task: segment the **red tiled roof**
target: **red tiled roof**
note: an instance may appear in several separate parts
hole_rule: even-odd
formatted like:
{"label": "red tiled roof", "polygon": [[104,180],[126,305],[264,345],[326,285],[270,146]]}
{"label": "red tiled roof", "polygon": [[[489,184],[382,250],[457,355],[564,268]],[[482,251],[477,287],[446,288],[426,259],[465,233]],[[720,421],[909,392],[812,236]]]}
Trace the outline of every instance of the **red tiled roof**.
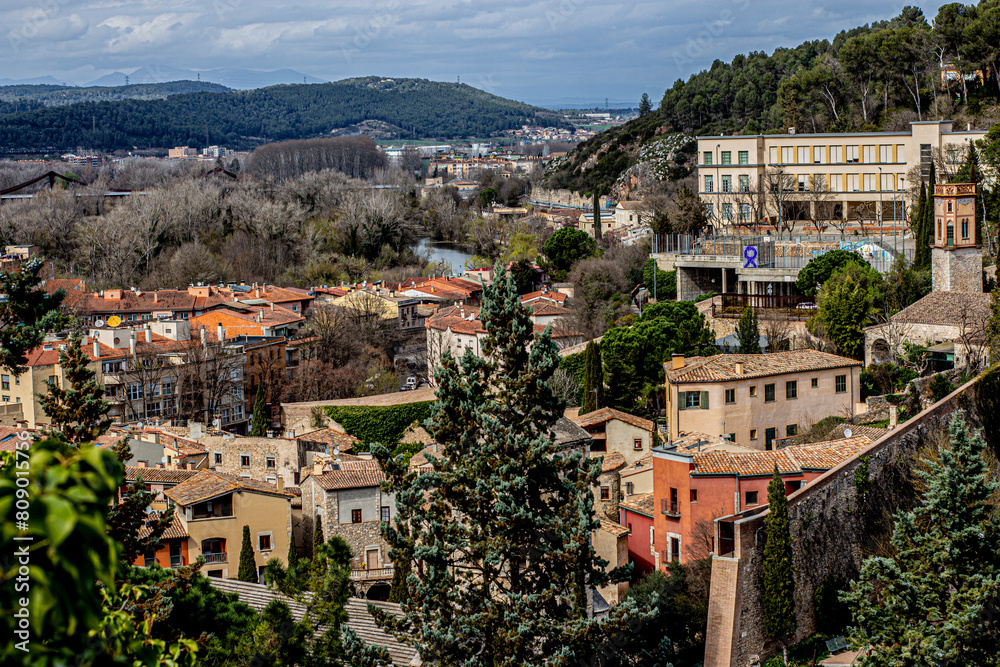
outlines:
{"label": "red tiled roof", "polygon": [[288,494],[277,491],[277,486],[212,470],[199,470],[194,476],[172,488],[165,490],[165,495],[179,505],[188,505],[210,499],[238,489],[256,493],[262,493],[289,498]]}
{"label": "red tiled roof", "polygon": [[[675,384],[682,383],[699,383],[729,381],[764,377],[774,375],[849,367],[862,366],[860,361],[815,350],[796,350],[765,354],[726,354],[709,357],[697,357],[686,360],[685,367],[673,371],[671,360],[664,364],[668,382]],[[743,363],[743,375],[736,375],[736,363]]]}
{"label": "red tiled roof", "polygon": [[199,471],[183,469],[173,469],[146,467],[140,467],[126,466],[125,471],[125,477],[127,482],[134,482],[138,477],[142,477],[143,481],[149,483],[179,483],[187,480],[196,475]]}
{"label": "red tiled roof", "polygon": [[644,515],[653,519],[654,494],[651,492],[632,497],[620,503],[621,508]]}
{"label": "red tiled roof", "polygon": [[320,475],[312,478],[325,490],[335,490],[361,488],[377,486],[386,478],[377,461],[373,460],[359,460],[357,461],[341,461],[339,470],[327,471]]}
{"label": "red tiled roof", "polygon": [[618,452],[613,452],[609,453],[600,453],[595,456],[592,454],[593,459],[598,456],[602,457],[602,473],[604,473],[620,469],[625,466],[627,462],[622,454]]}
{"label": "red tiled roof", "polygon": [[342,452],[351,450],[360,440],[346,433],[332,429],[321,429],[297,436],[295,440],[306,442],[315,442],[339,447]]}
{"label": "red tiled roof", "polygon": [[649,420],[620,411],[609,407],[606,407],[571,418],[572,421],[581,427],[586,428],[615,419],[629,424],[647,431],[652,432],[654,428],[654,423]]}
{"label": "red tiled roof", "polygon": [[[478,319],[480,310],[476,307],[464,306],[452,306],[439,309],[435,314],[426,320],[427,327],[442,331],[446,330],[467,335],[480,334],[486,334],[482,322]],[[581,333],[557,327],[551,327],[551,335],[553,339],[579,337]],[[534,333],[539,334],[545,330],[545,326],[534,324]]]}
{"label": "red tiled roof", "polygon": [[842,461],[855,455],[872,442],[867,436],[858,436],[847,439],[804,445],[790,446],[779,450],[736,453],[723,450],[697,453],[693,454],[694,468],[691,475],[719,475],[764,476],[773,474],[776,464],[780,474],[791,474],[800,473],[804,470],[829,470]]}
{"label": "red tiled roof", "polygon": [[[178,539],[190,537],[188,532],[180,518],[178,512],[175,511],[170,524],[162,535],[162,539]],[[138,534],[141,539],[148,537],[151,531],[149,524],[159,517],[151,514],[143,524],[139,528]]]}
{"label": "red tiled roof", "polygon": [[567,316],[571,313],[570,309],[561,306],[555,303],[543,300],[527,304],[531,309],[533,316]]}
{"label": "red tiled roof", "polygon": [[616,537],[620,537],[628,534],[629,530],[625,527],[602,518],[600,520],[600,529],[613,535]]}
{"label": "red tiled roof", "polygon": [[525,304],[535,301],[544,300],[559,304],[564,304],[568,298],[566,294],[557,291],[543,290],[527,293],[521,296],[521,302]]}
{"label": "red tiled roof", "polygon": [[651,468],[653,464],[653,456],[652,452],[648,452],[631,465],[621,471],[622,477],[640,473]]}

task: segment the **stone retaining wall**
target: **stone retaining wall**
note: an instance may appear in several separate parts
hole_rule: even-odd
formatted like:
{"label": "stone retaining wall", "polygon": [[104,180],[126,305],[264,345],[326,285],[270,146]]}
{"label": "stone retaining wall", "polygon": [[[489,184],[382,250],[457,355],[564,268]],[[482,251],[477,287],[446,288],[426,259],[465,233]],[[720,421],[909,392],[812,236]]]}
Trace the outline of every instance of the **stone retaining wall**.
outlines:
{"label": "stone retaining wall", "polygon": [[[870,553],[873,540],[891,531],[893,515],[913,500],[912,465],[921,452],[944,438],[954,411],[964,409],[971,426],[979,425],[974,411],[976,384],[975,379],[869,446],[855,457],[844,462],[788,497],[795,576],[796,633],[793,641],[800,641],[817,631],[813,593],[827,576],[854,579],[865,557]],[[781,650],[779,645],[765,637],[761,581],[767,508],[720,519],[716,523],[716,544],[721,546],[722,523],[734,524],[733,550],[726,559],[716,555],[713,561],[713,582],[709,605],[705,667],[744,667],[761,664]],[[716,574],[737,587],[734,591],[715,586]]]}

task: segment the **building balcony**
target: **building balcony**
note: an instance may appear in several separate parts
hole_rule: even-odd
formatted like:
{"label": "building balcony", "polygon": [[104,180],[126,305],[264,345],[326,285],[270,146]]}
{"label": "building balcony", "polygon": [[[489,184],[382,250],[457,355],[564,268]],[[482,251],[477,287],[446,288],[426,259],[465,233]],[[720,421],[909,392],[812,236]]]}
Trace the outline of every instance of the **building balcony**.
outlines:
{"label": "building balcony", "polygon": [[353,569],[350,576],[351,581],[364,581],[388,579],[392,579],[394,572],[394,566],[372,569]]}
{"label": "building balcony", "polygon": [[211,563],[227,563],[227,552],[219,552],[217,553],[204,553],[203,555],[205,559],[206,564]]}
{"label": "building balcony", "polygon": [[661,513],[671,518],[680,518],[679,505],[678,501],[672,501],[662,500]]}

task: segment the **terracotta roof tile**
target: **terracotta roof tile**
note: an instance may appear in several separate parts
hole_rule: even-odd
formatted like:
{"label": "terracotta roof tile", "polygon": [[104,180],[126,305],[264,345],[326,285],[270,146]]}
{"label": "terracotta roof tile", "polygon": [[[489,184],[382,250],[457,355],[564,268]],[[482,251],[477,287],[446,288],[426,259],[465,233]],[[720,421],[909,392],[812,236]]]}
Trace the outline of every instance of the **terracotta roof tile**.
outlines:
{"label": "terracotta roof tile", "polygon": [[940,292],[932,292],[891,317],[891,321],[922,324],[939,324],[960,326],[964,323],[971,325],[989,317],[990,293]]}
{"label": "terracotta roof tile", "polygon": [[[162,539],[179,539],[189,537],[188,531],[181,520],[177,511],[175,511],[170,524],[162,535]],[[138,533],[140,538],[147,538],[151,532],[149,524],[152,520],[158,519],[158,515],[150,515],[148,519],[140,526]]]}
{"label": "terracotta roof tile", "polygon": [[377,486],[386,478],[377,461],[373,460],[360,460],[358,461],[342,461],[339,470],[328,471],[312,478],[326,491],[334,490],[361,488]]}
{"label": "terracotta roof tile", "polygon": [[594,411],[573,417],[571,420],[578,425],[585,428],[616,419],[647,431],[652,432],[654,428],[654,424],[652,421],[608,407],[604,407]]}
{"label": "terracotta roof tile", "polygon": [[287,494],[277,491],[277,486],[212,470],[200,470],[196,475],[164,492],[170,499],[181,505],[188,505],[210,499],[238,489],[260,493],[264,493],[289,498]]}
{"label": "terracotta roof tile", "polygon": [[[767,354],[726,354],[709,357],[697,357],[686,360],[685,367],[673,371],[671,361],[664,364],[668,381],[675,384],[717,382],[757,378],[781,374],[859,366],[863,365],[860,361],[815,350],[796,350]],[[736,375],[736,363],[743,363],[743,375]]]}
{"label": "terracotta roof tile", "polygon": [[[618,452],[598,454],[602,459],[602,473],[618,470],[625,466],[627,463],[623,455]],[[597,458],[597,457],[592,454],[592,458]]]}
{"label": "terracotta roof tile", "polygon": [[602,518],[600,521],[600,529],[613,535],[616,537],[620,537],[628,534],[629,530],[625,527]]}
{"label": "terracotta roof tile", "polygon": [[693,456],[694,468],[691,475],[719,475],[764,476],[772,474],[776,464],[781,474],[791,474],[800,473],[804,470],[828,470],[848,458],[852,457],[872,442],[867,436],[858,436],[847,439],[803,445],[790,446],[779,450],[746,452],[732,452],[723,450],[695,453]]}
{"label": "terracotta roof tile", "polygon": [[296,436],[295,439],[303,442],[318,443],[339,447],[342,452],[351,450],[355,444],[361,442],[356,438],[346,433],[332,429],[321,429]]}
{"label": "terracotta roof tile", "polygon": [[539,290],[541,291],[532,292],[521,296],[521,303],[526,304],[540,300],[547,301],[559,304],[565,304],[568,297],[565,293],[547,290]]}
{"label": "terracotta roof tile", "polygon": [[654,494],[651,492],[634,496],[620,503],[620,507],[649,517],[653,519]]}
{"label": "terracotta roof tile", "polygon": [[[439,309],[437,313],[426,320],[426,327],[442,331],[447,330],[457,333],[472,335],[485,334],[485,330],[479,318],[480,309],[466,305],[464,306],[452,306]],[[579,337],[583,335],[580,333],[552,326],[551,333],[553,339]],[[534,329],[535,334],[540,334],[545,330],[545,326],[535,324]]]}
{"label": "terracotta roof tile", "polygon": [[127,482],[132,482],[141,476],[144,482],[149,483],[173,483],[178,484],[189,479],[197,474],[200,471],[181,469],[172,469],[148,467],[140,467],[126,466],[125,471],[125,477]]}

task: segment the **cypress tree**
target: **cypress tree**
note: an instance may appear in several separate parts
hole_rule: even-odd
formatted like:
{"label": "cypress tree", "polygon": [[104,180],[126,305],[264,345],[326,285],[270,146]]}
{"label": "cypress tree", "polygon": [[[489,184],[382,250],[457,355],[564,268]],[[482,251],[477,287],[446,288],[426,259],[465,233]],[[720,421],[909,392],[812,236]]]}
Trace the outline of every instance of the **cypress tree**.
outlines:
{"label": "cypress tree", "polygon": [[255,562],[253,547],[251,541],[250,530],[248,525],[243,525],[243,531],[242,542],[239,559],[238,580],[246,582],[257,583],[259,579]]}
{"label": "cypress tree", "polygon": [[287,568],[290,569],[294,567],[298,564],[298,556],[294,539],[292,536],[289,543],[289,547],[287,557]]}
{"label": "cypress tree", "polygon": [[427,428],[440,446],[432,472],[419,475],[408,471],[405,463],[380,444],[373,449],[387,473],[386,488],[396,489],[396,523],[383,529],[395,562],[420,560],[421,576],[407,578],[401,618],[379,613],[376,621],[389,632],[412,643],[424,658],[442,664],[487,667],[498,665],[570,665],[595,654],[591,637],[610,635],[650,614],[633,603],[618,604],[609,619],[599,622],[587,617],[587,601],[591,588],[610,580],[592,546],[591,533],[597,526],[590,489],[597,481],[601,464],[579,449],[565,449],[556,444],[554,427],[564,408],[548,384],[560,361],[549,327],[537,337],[511,277],[500,269],[494,284],[484,290],[481,318],[486,333],[481,357],[468,352],[458,361],[447,351],[435,375],[439,389]]}
{"label": "cypress tree", "polygon": [[594,236],[595,240],[600,241],[602,232],[601,227],[600,195],[600,189],[596,187],[593,194],[594,206]]}
{"label": "cypress tree", "polygon": [[325,543],[325,539],[324,534],[321,515],[317,515],[314,522],[313,543],[313,552],[315,553],[318,547]]}
{"label": "cypress tree", "polygon": [[930,166],[927,193],[927,201],[924,214],[923,233],[923,244],[927,246],[928,266],[930,263],[930,258],[931,254],[929,248],[934,244],[935,228],[935,213],[934,194],[936,182],[936,168],[933,160]]}
{"label": "cypress tree", "polygon": [[95,374],[88,366],[90,360],[82,350],[80,333],[74,333],[60,353],[60,363],[69,386],[65,389],[55,384],[48,385],[48,394],[39,394],[38,399],[44,411],[50,418],[54,428],[65,441],[76,445],[92,441],[107,431],[113,420],[105,417],[110,407],[109,403],[103,399],[105,391],[102,385],[97,382]]}
{"label": "cypress tree", "polygon": [[916,210],[912,217],[913,225],[913,233],[915,242],[914,261],[914,268],[918,270],[926,268],[930,265],[930,249],[926,243],[921,243],[922,240],[927,238],[926,228],[927,224],[927,207],[928,205],[926,183],[921,182],[920,192]]}
{"label": "cypress tree", "polygon": [[949,426],[950,444],[938,447],[937,456],[924,460],[921,472],[926,488],[915,509],[897,514],[891,542],[892,557],[873,557],[865,560],[858,578],[842,597],[850,606],[860,641],[878,647],[877,653],[864,661],[877,667],[895,665],[995,665],[1000,651],[1000,627],[995,620],[1000,609],[1000,533],[991,501],[997,489],[983,456],[986,445],[978,434],[970,435],[961,411],[954,415]]}
{"label": "cypress tree", "polygon": [[742,354],[758,354],[761,352],[758,319],[756,314],[751,307],[747,307],[742,314],[737,324],[735,333],[738,346],[737,353]]}
{"label": "cypress tree", "polygon": [[263,385],[259,385],[256,392],[251,422],[250,436],[257,437],[265,437],[269,423],[264,397],[265,391]]}
{"label": "cypress tree", "polygon": [[785,660],[787,666],[787,642],[793,635],[796,627],[794,594],[795,586],[793,571],[791,541],[788,510],[784,484],[775,465],[773,477],[768,487],[768,515],[765,520],[766,528],[766,543],[764,553],[762,578],[763,590],[763,606],[765,629],[769,637],[781,642]]}
{"label": "cypress tree", "polygon": [[583,395],[579,414],[584,414],[594,411],[603,406],[603,383],[603,368],[599,343],[592,340],[588,344],[585,350],[584,369],[584,382]]}

